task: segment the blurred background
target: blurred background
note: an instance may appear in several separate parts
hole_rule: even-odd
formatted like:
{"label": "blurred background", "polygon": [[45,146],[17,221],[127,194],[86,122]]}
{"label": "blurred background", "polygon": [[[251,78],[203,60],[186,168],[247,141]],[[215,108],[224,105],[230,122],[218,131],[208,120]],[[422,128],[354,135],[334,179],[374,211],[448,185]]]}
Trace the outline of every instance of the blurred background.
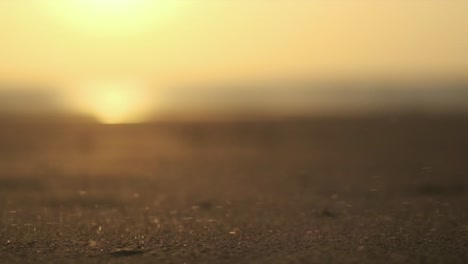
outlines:
{"label": "blurred background", "polygon": [[284,1],[278,0],[220,1],[98,0],[41,0],[19,1],[7,0],[0,2],[0,115],[11,120],[25,120],[30,117],[96,120],[103,123],[131,123],[166,119],[214,119],[283,116],[339,115],[406,112],[431,114],[468,112],[468,35],[467,0],[386,1],[357,0],[353,1]]}
{"label": "blurred background", "polygon": [[146,263],[468,263],[468,165],[468,0],[0,0],[0,259],[5,263],[62,263],[112,262],[113,258],[127,257]]}

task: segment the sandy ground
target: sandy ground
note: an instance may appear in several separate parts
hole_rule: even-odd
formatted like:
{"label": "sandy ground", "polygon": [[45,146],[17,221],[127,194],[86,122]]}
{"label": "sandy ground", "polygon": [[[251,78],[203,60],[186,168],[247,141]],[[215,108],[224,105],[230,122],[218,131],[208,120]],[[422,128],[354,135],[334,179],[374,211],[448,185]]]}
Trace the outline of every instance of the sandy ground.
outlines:
{"label": "sandy ground", "polygon": [[168,123],[116,126],[89,124],[0,124],[0,263],[290,263],[468,263],[468,117],[396,117],[382,116],[370,118],[320,118],[273,121],[211,123]]}

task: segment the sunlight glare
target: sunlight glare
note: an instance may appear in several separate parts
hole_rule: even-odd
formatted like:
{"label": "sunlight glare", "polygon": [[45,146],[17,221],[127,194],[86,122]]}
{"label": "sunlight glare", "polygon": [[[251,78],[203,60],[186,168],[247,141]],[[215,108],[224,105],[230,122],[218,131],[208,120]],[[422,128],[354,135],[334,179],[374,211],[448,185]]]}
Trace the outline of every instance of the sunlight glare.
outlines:
{"label": "sunlight glare", "polygon": [[92,33],[98,35],[120,35],[139,34],[152,29],[159,20],[169,15],[176,5],[179,5],[178,1],[152,0],[51,0],[47,2],[38,1],[44,3],[49,13],[51,13],[67,26],[71,26],[82,32]]}
{"label": "sunlight glare", "polygon": [[94,116],[101,122],[106,124],[129,123],[143,122],[151,107],[148,91],[144,91],[143,86],[128,82],[97,82],[91,84],[83,85],[82,91],[85,91],[78,98],[78,106],[80,111]]}

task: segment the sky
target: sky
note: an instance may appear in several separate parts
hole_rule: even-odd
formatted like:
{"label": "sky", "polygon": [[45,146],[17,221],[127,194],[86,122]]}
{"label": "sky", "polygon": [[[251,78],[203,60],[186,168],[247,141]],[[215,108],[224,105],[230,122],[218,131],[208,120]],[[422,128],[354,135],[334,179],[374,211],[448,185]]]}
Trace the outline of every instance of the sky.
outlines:
{"label": "sky", "polygon": [[364,0],[177,0],[173,1],[155,0],[4,0],[0,2],[0,80],[4,83],[33,83],[49,85],[67,96],[69,105],[100,115],[108,111],[135,117],[138,113],[128,113],[139,104],[141,113],[152,105],[177,105],[177,98],[164,102],[164,93],[183,94],[185,90],[222,83],[243,82],[251,80],[389,78],[393,79],[436,78],[448,79],[468,77],[468,0],[398,0],[386,1]]}

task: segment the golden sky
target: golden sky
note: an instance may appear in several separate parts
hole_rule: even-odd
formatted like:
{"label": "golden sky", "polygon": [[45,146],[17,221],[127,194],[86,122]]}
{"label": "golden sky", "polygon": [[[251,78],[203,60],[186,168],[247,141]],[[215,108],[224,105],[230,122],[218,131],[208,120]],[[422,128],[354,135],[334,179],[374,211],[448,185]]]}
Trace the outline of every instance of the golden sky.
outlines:
{"label": "golden sky", "polygon": [[468,0],[251,0],[26,0],[1,0],[0,5],[0,80],[26,80],[56,84],[68,91],[82,90],[85,84],[107,81],[115,83],[128,82],[146,83],[152,89],[175,89],[205,83],[230,80],[246,80],[258,78],[276,78],[296,76],[318,77],[365,76],[430,76],[434,75],[449,76],[456,75],[466,77],[468,72]]}

